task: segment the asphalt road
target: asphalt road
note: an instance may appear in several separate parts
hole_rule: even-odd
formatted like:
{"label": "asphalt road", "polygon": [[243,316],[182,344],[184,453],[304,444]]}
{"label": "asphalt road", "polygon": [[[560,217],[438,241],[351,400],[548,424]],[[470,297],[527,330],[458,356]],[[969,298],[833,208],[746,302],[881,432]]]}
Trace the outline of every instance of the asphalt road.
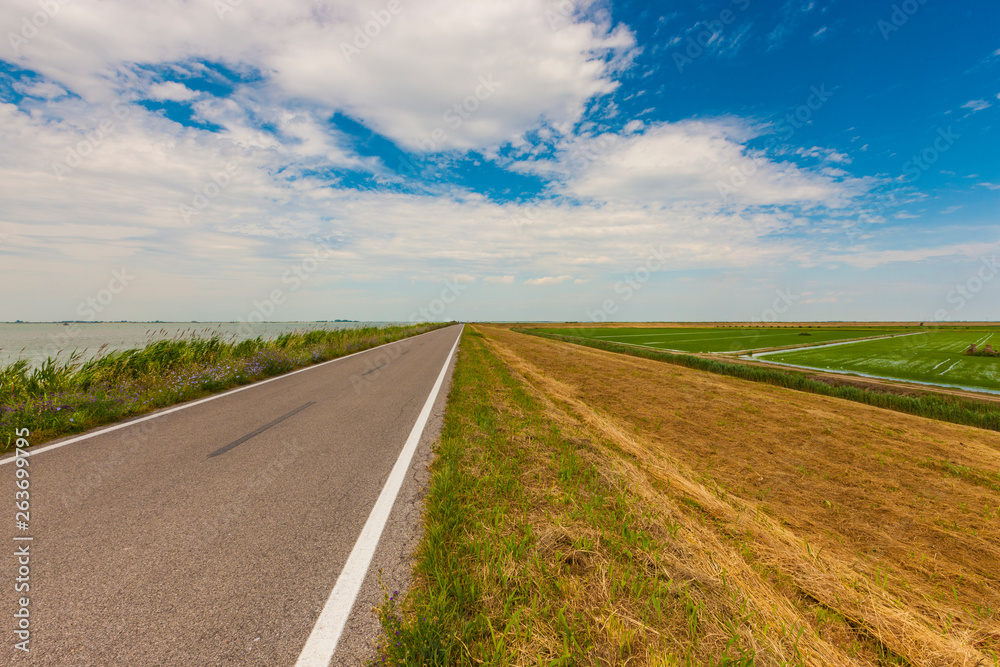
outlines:
{"label": "asphalt road", "polygon": [[[29,457],[31,487],[30,530],[15,530],[15,465],[0,465],[0,500],[7,494],[4,530],[8,556],[0,558],[3,580],[2,663],[40,665],[294,665],[460,333],[456,326],[408,339]],[[406,585],[410,550],[417,537],[421,488],[448,391],[450,368],[332,664],[357,664],[368,655],[376,628],[370,606],[379,599],[378,570],[389,588]],[[14,649],[19,593],[14,591],[19,536],[30,535],[30,652]]]}

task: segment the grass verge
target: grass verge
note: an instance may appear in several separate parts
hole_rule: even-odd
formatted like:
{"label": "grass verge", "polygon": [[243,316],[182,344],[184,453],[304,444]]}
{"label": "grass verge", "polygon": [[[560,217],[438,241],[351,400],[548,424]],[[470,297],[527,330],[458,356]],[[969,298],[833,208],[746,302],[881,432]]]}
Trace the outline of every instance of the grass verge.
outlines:
{"label": "grass verge", "polygon": [[895,414],[624,356],[607,354],[483,326],[463,337],[425,511],[425,535],[418,551],[413,586],[405,599],[393,591],[377,610],[384,631],[376,664],[407,665],[998,665],[1000,607],[995,589],[998,502],[993,471],[1000,463],[1000,441],[995,433]]}
{"label": "grass verge", "polygon": [[832,385],[810,377],[802,373],[713,360],[691,355],[679,354],[603,341],[541,332],[528,329],[516,328],[512,331],[593,348],[667,363],[726,376],[838,398],[923,417],[1000,432],[1000,407],[982,402],[950,397],[930,395],[911,396],[844,385]]}
{"label": "grass verge", "polygon": [[636,474],[618,453],[608,456],[607,444],[593,441],[585,429],[553,419],[552,405],[526,388],[488,348],[481,333],[467,332],[461,343],[447,413],[427,499],[425,535],[418,551],[413,588],[404,601],[393,591],[376,611],[384,630],[375,664],[407,665],[618,664],[657,665],[750,665],[760,650],[794,664],[804,664],[803,625],[775,620],[764,643],[746,621],[760,614],[771,619],[772,611],[759,608],[709,566],[703,544],[694,548],[683,534],[693,522],[682,510],[658,508],[644,502],[630,475]]}
{"label": "grass verge", "polygon": [[259,380],[443,327],[449,324],[414,325],[292,332],[269,339],[258,338],[229,343],[218,337],[177,339],[156,341],[143,348],[112,352],[82,363],[74,358],[61,364],[51,357],[34,369],[24,360],[0,368],[0,453],[9,451],[15,439],[15,428],[29,428],[35,445],[46,441]]}

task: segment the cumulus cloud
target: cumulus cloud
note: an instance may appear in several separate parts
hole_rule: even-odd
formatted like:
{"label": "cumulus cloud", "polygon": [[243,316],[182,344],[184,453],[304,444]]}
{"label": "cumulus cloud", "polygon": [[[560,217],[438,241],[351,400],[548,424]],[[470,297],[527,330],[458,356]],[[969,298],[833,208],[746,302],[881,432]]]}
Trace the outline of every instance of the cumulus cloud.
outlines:
{"label": "cumulus cloud", "polygon": [[[579,123],[586,107],[616,88],[615,75],[627,64],[635,44],[629,30],[607,23],[596,4],[576,3],[578,12],[551,25],[546,15],[552,3],[540,0],[407,3],[361,47],[354,41],[386,3],[242,2],[220,16],[212,4],[74,1],[23,47],[15,62],[42,75],[18,86],[32,100],[0,106],[5,149],[0,155],[0,179],[7,185],[0,222],[5,263],[13,272],[28,266],[35,279],[8,302],[11,308],[45,303],[48,317],[71,317],[76,303],[114,267],[127,266],[139,276],[126,297],[137,303],[131,317],[190,319],[192,310],[233,320],[276,287],[286,289],[281,276],[321,251],[322,261],[299,292],[362,310],[370,307],[372,290],[393,294],[438,283],[453,275],[471,290],[485,283],[545,295],[534,287],[571,283],[599,290],[609,274],[645,265],[654,249],[666,270],[735,269],[822,261],[826,256],[793,233],[810,225],[809,214],[844,215],[867,184],[833,168],[848,161],[834,150],[814,147],[805,151],[826,163],[811,169],[747,148],[766,129],[732,117],[665,123],[634,120],[615,133]],[[424,190],[403,188],[377,157],[362,155],[329,119],[337,111],[417,153],[483,148],[488,160],[496,145],[509,142],[525,152],[500,166],[543,177],[550,185],[535,202],[499,202],[456,185],[432,183]],[[222,128],[212,132],[178,124],[127,99],[154,100],[189,109],[194,120]],[[38,10],[34,0],[12,0],[0,15],[0,32],[19,29],[20,16]]]}
{"label": "cumulus cloud", "polygon": [[[820,173],[803,169],[792,163],[780,162],[745,147],[745,142],[761,131],[736,119],[717,119],[652,124],[641,134],[606,134],[573,138],[565,141],[558,158],[525,162],[517,168],[558,179],[565,194],[597,202],[622,201],[652,204],[687,202],[704,204],[771,205],[794,204],[809,206],[844,207],[866,187],[861,181],[830,172]],[[841,155],[833,152],[834,159],[840,159]]]}
{"label": "cumulus cloud", "polygon": [[198,93],[188,88],[184,84],[174,81],[166,81],[168,82],[157,83],[150,87],[148,94],[150,99],[183,102],[189,101],[198,97]]}
{"label": "cumulus cloud", "polygon": [[536,286],[544,286],[560,284],[569,280],[572,280],[572,276],[568,275],[563,275],[559,276],[547,276],[529,279],[524,282],[525,285]]}
{"label": "cumulus cloud", "polygon": [[27,82],[19,82],[14,85],[14,89],[18,92],[27,96],[50,100],[58,98],[67,95],[67,91],[60,86],[52,82],[48,81],[31,80]]}
{"label": "cumulus cloud", "polygon": [[[140,82],[133,66],[168,66],[197,60],[239,64],[257,75],[258,102],[279,106],[297,100],[363,118],[372,128],[409,148],[435,151],[493,146],[535,128],[541,121],[565,127],[579,120],[588,100],[616,89],[613,74],[626,62],[635,44],[631,32],[599,18],[584,1],[571,19],[552,25],[548,0],[471,1],[458,4],[444,0],[399,4],[400,10],[390,14],[383,0],[365,0],[317,6],[312,0],[220,2],[195,5],[179,0],[139,4],[125,0],[81,0],[60,6],[59,14],[18,49],[18,65],[41,73],[91,101],[106,100]],[[0,33],[19,32],[21,18],[39,11],[34,0],[12,0],[0,15]],[[159,98],[180,101],[191,99],[182,89],[168,84],[153,89]]]}

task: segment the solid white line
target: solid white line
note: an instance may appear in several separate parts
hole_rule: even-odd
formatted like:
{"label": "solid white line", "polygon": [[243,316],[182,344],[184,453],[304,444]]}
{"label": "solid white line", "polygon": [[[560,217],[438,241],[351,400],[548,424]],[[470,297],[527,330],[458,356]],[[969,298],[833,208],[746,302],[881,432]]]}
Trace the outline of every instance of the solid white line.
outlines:
{"label": "solid white line", "polygon": [[460,340],[463,325],[431,391],[375,504],[296,663],[295,667],[328,667],[367,573],[382,533],[444,380],[448,368]]}
{"label": "solid white line", "polygon": [[[250,389],[300,373],[308,371],[383,347],[399,343],[432,333],[441,329],[435,330],[412,336],[330,360],[230,390],[188,403],[135,419],[38,448],[30,448],[23,451],[21,458],[35,455],[131,426],[230,395]],[[14,461],[18,455],[14,454],[0,460],[0,466]]]}

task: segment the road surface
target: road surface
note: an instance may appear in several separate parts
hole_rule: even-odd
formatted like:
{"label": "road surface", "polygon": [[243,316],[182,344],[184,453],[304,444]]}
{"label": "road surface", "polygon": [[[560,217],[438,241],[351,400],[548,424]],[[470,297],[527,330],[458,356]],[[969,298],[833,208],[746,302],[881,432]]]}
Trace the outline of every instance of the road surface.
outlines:
{"label": "road surface", "polygon": [[[39,665],[312,665],[330,641],[330,632],[312,632],[411,432],[420,441],[397,500],[389,499],[392,512],[332,664],[358,663],[369,649],[375,628],[370,605],[379,599],[378,569],[391,587],[407,580],[408,555],[418,531],[420,488],[448,390],[453,350],[461,329],[455,325],[243,389],[30,456],[30,527],[24,532],[15,528],[15,464],[0,465],[0,498],[6,495],[3,611],[4,663]],[[30,594],[30,652],[16,650],[19,598]],[[30,593],[14,592],[18,552],[28,544]],[[422,409],[432,417],[422,436],[415,428]],[[445,381],[433,403],[427,403],[440,376]],[[302,654],[308,640],[315,650],[311,659]]]}

